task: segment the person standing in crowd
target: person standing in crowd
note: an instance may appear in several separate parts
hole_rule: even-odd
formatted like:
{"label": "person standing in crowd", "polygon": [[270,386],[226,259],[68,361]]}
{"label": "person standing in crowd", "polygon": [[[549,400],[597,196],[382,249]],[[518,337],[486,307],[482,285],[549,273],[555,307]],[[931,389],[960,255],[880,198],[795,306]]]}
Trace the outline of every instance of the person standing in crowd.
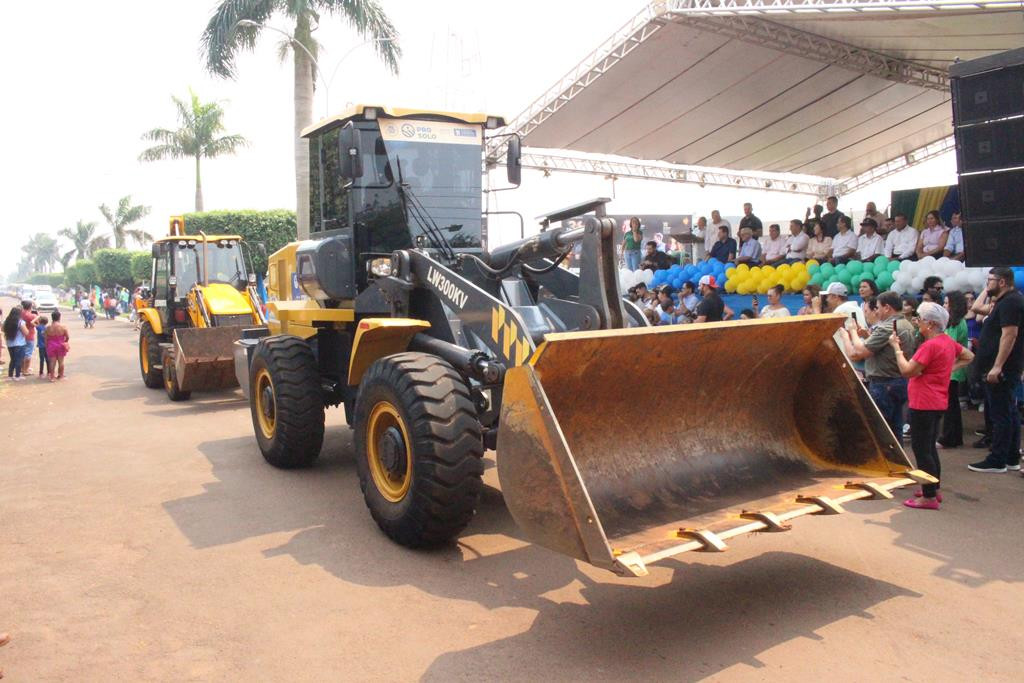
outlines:
{"label": "person standing in crowd", "polygon": [[[65,377],[65,357],[70,349],[69,343],[70,339],[68,330],[61,322],[61,312],[56,310],[53,314],[53,322],[48,326],[46,337],[46,352],[49,358],[49,371],[48,375],[51,382]],[[57,376],[53,376],[56,370]]]}
{"label": "person standing in crowd", "polygon": [[740,239],[740,243],[738,251],[736,255],[736,263],[745,263],[749,266],[756,266],[761,264],[762,252],[760,242],[754,237],[753,230],[749,227],[741,227],[739,233]]}
{"label": "person standing in crowd", "polygon": [[815,301],[820,301],[820,287],[815,284],[808,284],[802,291],[804,305],[798,311],[797,315],[809,315],[814,313]]}
{"label": "person standing in crowd", "polygon": [[20,306],[14,306],[9,312],[3,323],[3,331],[9,355],[8,377],[15,381],[23,380],[24,357],[27,348],[31,360],[31,348],[27,343],[28,327],[22,318],[23,310]]}
{"label": "person standing in crowd", "polygon": [[727,225],[723,225],[718,228],[718,239],[711,249],[708,256],[708,260],[713,258],[724,263],[732,262],[736,258],[737,248],[736,241],[729,236],[729,229]]}
{"label": "person standing in crowd", "polygon": [[777,285],[768,289],[768,305],[759,311],[759,303],[755,296],[752,302],[752,307],[756,316],[760,318],[771,318],[790,317],[790,312],[781,302],[781,298],[785,288],[781,285]]}
{"label": "person standing in crowd", "polygon": [[876,206],[875,202],[868,201],[866,205],[865,214],[865,218],[870,218],[875,221],[878,228],[878,232],[882,234],[881,232],[884,228],[886,218],[885,214],[878,212]]}
{"label": "person standing in crowd", "polygon": [[[38,350],[39,360],[39,376],[41,380],[44,376],[44,367],[46,375],[50,375],[50,364],[47,355],[45,337],[49,321],[44,315],[37,318],[35,325],[36,331],[36,346]],[[60,316],[55,312],[55,318]]]}
{"label": "person standing in crowd", "polygon": [[914,327],[902,316],[899,295],[891,291],[880,293],[876,300],[880,321],[871,331],[867,339],[862,340],[844,327],[839,330],[846,355],[853,361],[865,360],[865,375],[868,381],[869,392],[895,437],[899,440],[902,435],[903,411],[907,401],[907,382],[900,372],[893,349],[889,342],[894,326],[903,352],[912,356],[916,347]]}
{"label": "person standing in crowd", "polygon": [[883,238],[887,240],[889,235],[895,228],[895,223],[893,218],[887,216],[879,226],[879,234],[883,236]]}
{"label": "person standing in crowd", "polygon": [[727,234],[731,233],[731,224],[726,220],[721,217],[720,212],[716,209],[711,212],[711,227],[713,230],[713,234],[717,236],[719,234],[719,230],[723,227],[727,230]]}
{"label": "person standing in crowd", "polygon": [[918,239],[918,231],[913,227],[908,225],[906,215],[898,211],[894,216],[894,225],[892,231],[886,236],[884,254],[889,258],[895,258],[899,260],[914,260],[916,256],[916,251]]}
{"label": "person standing in crowd", "polygon": [[789,239],[785,263],[790,264],[806,261],[806,252],[809,242],[809,238],[807,234],[803,229],[803,223],[798,219],[793,219],[790,223],[790,227],[791,235]]}
{"label": "person standing in crowd", "polygon": [[826,207],[827,211],[821,215],[820,220],[822,224],[824,234],[832,239],[838,232],[838,218],[846,216],[838,210],[838,198],[835,196],[831,196],[826,199]]}
{"label": "person standing in crowd", "polygon": [[714,275],[704,275],[698,282],[703,300],[697,305],[695,323],[716,322],[732,317],[733,313],[724,303],[717,292],[717,283]]}
{"label": "person standing in crowd", "polygon": [[809,259],[815,259],[822,263],[831,259],[833,250],[833,239],[825,234],[822,222],[815,222],[812,227],[813,235],[809,241],[806,254]]}
{"label": "person standing in crowd", "polygon": [[901,311],[905,319],[912,324],[917,314],[917,308],[920,302],[913,295],[905,294],[900,298],[901,304]]}
{"label": "person standing in crowd", "polygon": [[711,247],[717,239],[717,230],[709,229],[706,217],[700,216],[697,221],[696,235],[703,239],[703,243],[695,246],[699,247],[698,259],[704,260],[710,252]]}
{"label": "person standing in crowd", "polygon": [[739,230],[741,233],[744,228],[749,228],[755,241],[761,239],[763,232],[763,225],[761,221],[752,211],[752,204],[748,202],[743,204],[743,211],[744,215],[739,224]]}
{"label": "person standing in crowd", "polygon": [[871,297],[876,297],[880,291],[876,282],[872,280],[865,279],[861,281],[858,287],[858,294],[864,301]]}
{"label": "person standing in crowd", "polygon": [[34,305],[32,301],[26,300],[21,301],[22,313],[22,319],[27,327],[26,340],[27,346],[23,353],[22,358],[23,367],[22,372],[23,375],[31,375],[32,355],[35,348],[36,336],[35,323],[37,315],[33,309]]}
{"label": "person standing in crowd", "polygon": [[763,253],[764,261],[765,265],[777,266],[785,262],[786,256],[788,249],[787,239],[781,236],[781,230],[779,224],[771,224],[769,227],[769,235],[765,242]]}
{"label": "person standing in crowd", "polygon": [[626,268],[632,271],[639,269],[639,265],[641,261],[641,251],[643,243],[643,234],[639,218],[634,216],[629,219],[629,229],[625,234],[623,238],[623,251],[625,264]]}
{"label": "person standing in crowd", "polygon": [[876,234],[877,224],[873,219],[867,218],[860,223],[861,229],[861,233],[857,240],[857,258],[863,261],[870,261],[882,253],[885,246],[885,242],[881,236]]}
{"label": "person standing in crowd", "polygon": [[837,265],[846,263],[852,258],[856,258],[858,243],[858,237],[852,230],[850,219],[845,216],[841,216],[837,222],[838,230],[837,234],[832,240],[832,262]]}
{"label": "person standing in crowd", "polygon": [[952,259],[963,262],[965,259],[965,251],[963,234],[961,213],[956,211],[952,214],[951,221],[951,227],[948,232],[947,241],[942,255]]}
{"label": "person standing in crowd", "polygon": [[[893,351],[902,377],[908,378],[909,418],[912,448],[918,468],[938,479],[942,471],[936,446],[940,421],[945,414],[949,399],[949,384],[952,371],[966,366],[975,356],[944,333],[950,316],[941,305],[925,301],[918,309],[920,334],[924,341],[907,361],[899,335],[890,332],[889,343]],[[903,505],[911,508],[938,510],[941,500],[937,484],[923,484],[920,496],[906,500]]]}
{"label": "person standing in crowd", "polygon": [[849,292],[846,286],[841,282],[833,282],[823,291],[822,296],[816,301],[811,304],[816,307],[815,313],[824,312],[843,315],[847,317],[853,316],[858,328],[866,328],[867,326],[860,304],[849,300]]}
{"label": "person standing in crowd", "polygon": [[1016,290],[1013,271],[1006,267],[991,268],[986,283],[987,298],[994,302],[990,313],[983,322],[978,347],[978,368],[983,377],[986,402],[986,414],[991,420],[991,451],[984,460],[967,466],[972,472],[999,473],[1009,470],[1020,470],[1020,417],[1018,407],[1017,392],[1024,366],[1024,335],[1020,332],[1024,321],[1024,297]]}
{"label": "person standing in crowd", "polygon": [[644,259],[639,265],[639,269],[643,270],[648,269],[653,271],[669,269],[673,264],[672,258],[664,252],[658,250],[657,242],[650,240],[645,244],[645,255]]}
{"label": "person standing in crowd", "polygon": [[927,256],[932,256],[937,259],[942,256],[948,240],[948,232],[942,222],[939,211],[933,210],[927,213],[925,226],[920,233],[916,249],[917,258],[921,259]]}
{"label": "person standing in crowd", "polygon": [[[952,373],[949,385],[947,407],[942,422],[942,427],[938,442],[943,448],[955,448],[963,445],[963,436],[962,417],[960,405],[960,387],[966,385],[967,377],[966,368],[957,368]],[[964,348],[970,348],[965,317],[967,313],[967,300],[963,293],[950,291],[945,298],[945,307],[949,315],[946,331],[947,335]]]}

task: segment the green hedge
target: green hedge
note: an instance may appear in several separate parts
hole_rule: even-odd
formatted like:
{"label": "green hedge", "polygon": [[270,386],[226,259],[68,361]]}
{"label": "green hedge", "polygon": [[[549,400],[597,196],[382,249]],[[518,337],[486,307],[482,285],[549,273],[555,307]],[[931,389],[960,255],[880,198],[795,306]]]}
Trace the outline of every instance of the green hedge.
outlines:
{"label": "green hedge", "polygon": [[28,284],[35,285],[48,285],[54,288],[62,286],[65,278],[64,273],[34,273],[28,277]]}
{"label": "green hedge", "polygon": [[124,249],[101,249],[94,253],[92,260],[95,264],[98,282],[101,286],[108,287],[115,285],[132,286],[131,253]]}
{"label": "green hedge", "polygon": [[138,284],[149,282],[152,272],[152,255],[151,251],[137,251],[131,253],[130,269],[133,280]]}
{"label": "green hedge", "polygon": [[98,279],[97,272],[95,265],[90,259],[81,259],[70,265],[64,272],[64,282],[66,286],[71,286],[90,287],[96,283]]}
{"label": "green hedge", "polygon": [[258,243],[264,243],[267,256],[296,239],[297,233],[295,213],[289,210],[280,209],[267,211],[245,210],[232,211],[226,210],[185,214],[185,231],[190,234],[197,234],[201,231],[209,235],[218,234],[239,234],[249,247],[248,252],[251,256],[255,272],[265,275],[267,268],[267,258],[258,247]]}

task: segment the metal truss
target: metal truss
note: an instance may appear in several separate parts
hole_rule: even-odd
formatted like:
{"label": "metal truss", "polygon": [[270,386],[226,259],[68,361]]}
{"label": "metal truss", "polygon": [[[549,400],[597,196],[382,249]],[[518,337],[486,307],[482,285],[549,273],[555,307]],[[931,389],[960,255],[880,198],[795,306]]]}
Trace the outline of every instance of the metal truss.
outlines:
{"label": "metal truss", "polygon": [[[508,123],[504,130],[525,136],[556,112],[609,70],[622,59],[663,27],[665,23],[654,20],[664,12],[663,2],[653,2],[605,41],[601,45],[537,98],[521,113]],[[500,138],[488,144],[487,155],[496,159],[501,159]]]}
{"label": "metal truss", "polygon": [[912,11],[949,9],[954,10],[1020,8],[1020,0],[668,0],[672,12],[699,15],[723,15],[761,13],[772,14],[826,12],[831,13],[847,12]]}
{"label": "metal truss", "polygon": [[955,144],[953,136],[948,137],[912,151],[907,154],[885,163],[858,175],[840,181],[836,186],[837,194],[849,194],[864,187],[901,171],[955,149]]}
{"label": "metal truss", "polygon": [[[881,53],[844,43],[746,13],[738,14],[733,10],[726,17],[715,13],[702,15],[695,12],[670,9],[676,23],[711,32],[742,42],[760,45],[785,53],[898,82],[949,93],[950,86],[948,74],[944,70],[891,57]],[[696,0],[677,0],[677,2],[692,2]],[[735,2],[739,0],[722,0]]]}
{"label": "metal truss", "polygon": [[699,167],[587,158],[569,155],[551,154],[527,149],[522,156],[522,167],[548,172],[554,171],[609,176],[613,178],[630,178],[680,183],[692,183],[703,187],[707,185],[813,195],[824,197],[832,187],[831,183],[794,180],[770,175],[756,175],[736,173]]}

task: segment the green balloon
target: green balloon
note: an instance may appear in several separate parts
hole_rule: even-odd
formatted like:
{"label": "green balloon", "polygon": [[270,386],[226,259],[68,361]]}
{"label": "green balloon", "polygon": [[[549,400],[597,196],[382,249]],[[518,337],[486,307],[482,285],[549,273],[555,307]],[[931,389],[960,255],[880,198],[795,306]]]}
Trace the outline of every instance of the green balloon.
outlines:
{"label": "green balloon", "polygon": [[899,270],[901,265],[899,261],[890,261],[887,265],[887,269],[889,273],[893,273]]}
{"label": "green balloon", "polygon": [[877,275],[888,272],[887,268],[887,264],[884,264],[876,260],[872,267],[872,271]]}
{"label": "green balloon", "polygon": [[867,280],[874,281],[875,277],[873,273],[868,272],[864,272],[859,275],[856,280],[858,284],[862,281]]}
{"label": "green balloon", "polygon": [[809,274],[814,275],[818,272],[821,267],[819,264],[812,264],[806,267]]}
{"label": "green balloon", "polygon": [[887,270],[890,262],[889,258],[883,255],[880,255],[876,257],[874,262],[876,266],[882,264]]}
{"label": "green balloon", "polygon": [[876,280],[876,282],[880,290],[888,290],[892,285],[894,281],[891,275],[887,272],[881,273]]}
{"label": "green balloon", "polygon": [[859,261],[850,261],[847,265],[847,270],[854,274],[861,273],[864,267],[863,263]]}
{"label": "green balloon", "polygon": [[851,286],[854,274],[848,271],[847,271],[840,274],[839,279],[842,283],[848,286]]}
{"label": "green balloon", "polygon": [[820,271],[826,278],[830,277],[834,274],[835,270],[833,265],[829,263],[825,263],[820,265]]}
{"label": "green balloon", "polygon": [[814,273],[809,281],[809,284],[819,285],[819,286],[823,283],[823,278],[820,272]]}

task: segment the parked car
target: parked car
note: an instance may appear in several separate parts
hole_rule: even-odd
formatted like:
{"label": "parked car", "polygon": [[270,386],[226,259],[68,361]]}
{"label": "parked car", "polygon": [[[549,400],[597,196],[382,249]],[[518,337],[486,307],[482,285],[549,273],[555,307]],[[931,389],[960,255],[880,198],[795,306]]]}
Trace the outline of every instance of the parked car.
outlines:
{"label": "parked car", "polygon": [[53,292],[51,287],[43,285],[35,288],[34,299],[36,305],[36,309],[40,311],[56,311],[58,308],[58,302],[56,297]]}

